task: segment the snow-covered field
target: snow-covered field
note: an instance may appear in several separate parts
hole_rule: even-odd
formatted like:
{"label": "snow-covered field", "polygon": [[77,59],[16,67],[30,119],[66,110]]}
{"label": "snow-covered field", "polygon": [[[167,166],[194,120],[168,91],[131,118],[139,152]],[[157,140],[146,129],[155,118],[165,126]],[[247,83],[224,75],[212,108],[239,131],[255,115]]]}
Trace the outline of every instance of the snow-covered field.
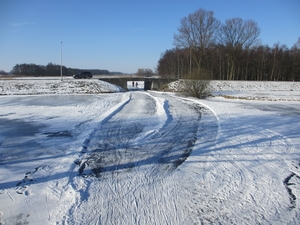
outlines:
{"label": "snow-covered field", "polygon": [[[212,91],[213,97],[203,100],[182,97],[173,93],[147,92],[140,91],[122,92],[112,85],[96,80],[36,80],[0,80],[0,133],[0,224],[220,224],[300,224],[300,84],[295,82],[246,82],[212,81]],[[95,94],[100,92],[117,92],[109,94]]]}

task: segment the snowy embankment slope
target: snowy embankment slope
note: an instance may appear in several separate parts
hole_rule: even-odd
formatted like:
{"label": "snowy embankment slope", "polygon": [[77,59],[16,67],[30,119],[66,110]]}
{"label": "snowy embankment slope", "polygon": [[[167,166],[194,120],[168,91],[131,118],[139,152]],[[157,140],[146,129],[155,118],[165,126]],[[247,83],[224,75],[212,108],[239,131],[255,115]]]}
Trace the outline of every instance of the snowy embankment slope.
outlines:
{"label": "snowy embankment slope", "polygon": [[[123,91],[123,89],[112,84],[95,79],[87,80],[75,80],[71,77],[65,77],[62,82],[59,77],[49,77],[43,78],[29,77],[9,79],[4,79],[3,76],[0,80],[0,95],[24,95],[47,94],[87,94],[110,93]],[[300,82],[279,82],[271,81],[273,82],[259,81],[211,81],[211,91],[214,96],[222,96],[227,98],[231,98],[255,100],[267,100],[300,101]],[[175,82],[170,85],[171,89],[176,89],[177,83]]]}
{"label": "snowy embankment slope", "polygon": [[[234,99],[257,100],[278,101],[276,100],[283,101],[300,101],[300,82],[280,82],[270,81],[272,82],[266,81],[210,81],[210,91],[213,96],[221,96],[227,98]],[[174,82],[169,85],[171,90],[176,90],[178,83]]]}
{"label": "snowy embankment slope", "polygon": [[253,100],[263,100],[274,101],[278,100],[283,101],[300,101],[300,82],[279,82],[271,81],[273,82],[259,81],[211,81],[211,87],[212,91],[215,96],[223,96],[229,98],[233,98]]}
{"label": "snowy embankment slope", "polygon": [[109,93],[125,91],[121,88],[106,82],[101,81],[97,79],[92,79],[76,80],[71,77],[65,77],[62,82],[60,77],[32,78],[34,77],[22,77],[24,78],[4,79],[0,79],[0,95],[29,95],[52,94],[90,94]]}
{"label": "snowy embankment slope", "polygon": [[[11,91],[0,97],[0,224],[299,224],[300,218],[300,138],[299,134],[300,120],[299,83],[287,82],[231,82],[213,81],[215,88],[214,95],[227,97],[212,97],[205,100],[178,97],[172,93],[134,92],[94,95],[82,95],[82,88],[72,92],[72,84],[56,93],[76,93],[79,95],[53,95],[17,96]],[[264,100],[243,100],[245,96],[249,99],[253,96],[259,97],[261,92]],[[23,93],[48,93],[34,90],[37,85]],[[45,88],[52,87],[48,83]]]}

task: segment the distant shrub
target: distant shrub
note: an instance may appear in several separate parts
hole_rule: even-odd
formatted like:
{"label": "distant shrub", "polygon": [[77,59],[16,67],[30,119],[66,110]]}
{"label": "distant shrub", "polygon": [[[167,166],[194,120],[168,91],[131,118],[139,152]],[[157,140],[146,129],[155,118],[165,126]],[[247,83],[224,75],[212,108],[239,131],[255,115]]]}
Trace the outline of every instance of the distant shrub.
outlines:
{"label": "distant shrub", "polygon": [[200,70],[199,72],[198,70],[192,72],[186,76],[187,78],[180,81],[179,86],[179,90],[183,92],[188,96],[190,96],[202,99],[202,98],[206,98],[210,93],[210,81],[208,73],[204,70]]}

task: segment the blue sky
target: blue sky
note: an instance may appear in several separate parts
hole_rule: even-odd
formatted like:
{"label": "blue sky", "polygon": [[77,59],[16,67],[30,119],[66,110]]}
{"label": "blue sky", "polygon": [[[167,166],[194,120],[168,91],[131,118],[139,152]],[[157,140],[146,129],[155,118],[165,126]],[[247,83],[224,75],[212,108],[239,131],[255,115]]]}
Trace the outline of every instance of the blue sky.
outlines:
{"label": "blue sky", "polygon": [[87,69],[104,69],[126,73],[135,73],[138,68],[149,68],[154,70],[161,55],[165,50],[173,48],[173,37],[180,25],[180,20],[200,8],[213,11],[216,18],[223,22],[227,19],[239,17],[245,20],[251,19],[257,22],[261,30],[260,38],[262,44],[272,46],[276,43],[285,44],[290,48],[295,44],[300,36],[300,0],[294,0],[165,0],[50,0],[0,0],[0,70],[10,71],[16,64],[31,63],[45,65],[50,62],[60,64],[60,49],[62,40],[63,65],[74,68]]}

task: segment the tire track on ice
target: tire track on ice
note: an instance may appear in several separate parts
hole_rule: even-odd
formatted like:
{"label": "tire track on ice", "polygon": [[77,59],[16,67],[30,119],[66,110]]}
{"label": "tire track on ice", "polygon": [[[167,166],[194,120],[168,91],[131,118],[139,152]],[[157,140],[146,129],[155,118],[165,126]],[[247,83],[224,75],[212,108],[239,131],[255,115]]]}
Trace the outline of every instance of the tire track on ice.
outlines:
{"label": "tire track on ice", "polygon": [[[68,222],[78,224],[85,220],[87,225],[92,222],[118,224],[183,224],[182,206],[178,205],[177,199],[178,193],[177,189],[179,185],[178,180],[173,181],[172,173],[178,166],[182,164],[191,152],[196,140],[201,113],[189,104],[170,98],[163,100],[159,97],[143,93],[135,92],[127,103],[120,110],[99,126],[100,130],[95,130],[91,136],[90,140],[85,143],[84,154],[80,160],[82,166],[85,162],[86,167],[82,169],[81,173],[85,178],[79,176],[74,179],[74,184],[81,179],[91,180],[90,186],[83,190],[84,197],[79,205],[73,207]],[[95,210],[95,205],[100,207]]]}

